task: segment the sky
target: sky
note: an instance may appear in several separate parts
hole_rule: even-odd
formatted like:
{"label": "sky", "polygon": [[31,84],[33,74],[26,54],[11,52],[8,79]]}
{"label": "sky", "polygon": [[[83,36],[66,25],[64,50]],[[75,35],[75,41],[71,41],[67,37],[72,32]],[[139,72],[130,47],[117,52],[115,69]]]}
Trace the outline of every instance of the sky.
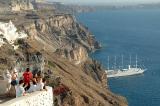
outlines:
{"label": "sky", "polygon": [[132,4],[136,3],[134,4],[145,3],[155,3],[160,2],[160,0],[48,0],[50,1],[54,1],[66,3],[74,3],[89,4],[98,4],[96,3],[101,4],[116,4],[120,3],[121,4]]}

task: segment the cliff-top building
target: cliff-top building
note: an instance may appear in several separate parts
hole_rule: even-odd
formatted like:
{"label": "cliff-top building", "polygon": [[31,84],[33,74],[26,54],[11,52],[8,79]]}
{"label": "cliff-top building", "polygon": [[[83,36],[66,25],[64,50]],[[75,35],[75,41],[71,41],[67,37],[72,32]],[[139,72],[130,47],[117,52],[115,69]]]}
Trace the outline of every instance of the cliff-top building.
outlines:
{"label": "cliff-top building", "polygon": [[47,0],[34,0],[35,3],[43,3]]}

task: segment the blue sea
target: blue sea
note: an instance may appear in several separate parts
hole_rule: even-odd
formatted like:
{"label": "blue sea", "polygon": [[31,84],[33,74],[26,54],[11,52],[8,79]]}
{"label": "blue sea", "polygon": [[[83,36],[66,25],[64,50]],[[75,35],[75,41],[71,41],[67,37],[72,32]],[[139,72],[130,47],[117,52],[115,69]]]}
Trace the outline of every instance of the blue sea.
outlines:
{"label": "blue sea", "polygon": [[112,78],[108,79],[109,87],[111,91],[115,93],[126,97],[130,106],[160,106],[160,9],[122,9],[118,10],[99,10],[94,12],[86,13],[81,13],[77,15],[77,19],[83,24],[88,27],[90,31],[94,34],[98,41],[102,43],[102,48],[91,55],[94,58],[101,62],[106,69],[107,67],[107,56],[110,56],[110,67],[114,62],[114,56],[117,56],[117,66],[121,64],[121,55],[125,56],[124,60],[124,64],[127,65],[129,64],[129,55],[133,56],[132,57],[132,65],[136,64],[135,63],[135,56],[138,55],[138,64],[143,65],[148,69],[144,74],[136,76],[121,77],[117,78]]}

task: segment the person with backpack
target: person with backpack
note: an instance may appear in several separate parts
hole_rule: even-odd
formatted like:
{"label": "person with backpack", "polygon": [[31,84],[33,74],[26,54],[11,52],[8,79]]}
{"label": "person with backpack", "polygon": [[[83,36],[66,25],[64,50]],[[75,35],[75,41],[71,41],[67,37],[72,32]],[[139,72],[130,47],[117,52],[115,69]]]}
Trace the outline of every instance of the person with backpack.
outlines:
{"label": "person with backpack", "polygon": [[12,74],[11,77],[11,87],[9,91],[9,95],[8,96],[12,97],[16,97],[16,87],[18,83],[18,71],[15,69],[14,69]]}
{"label": "person with backpack", "polygon": [[26,86],[25,90],[27,91],[30,87],[30,81],[33,77],[32,71],[31,73],[29,68],[27,68],[25,72],[23,74],[24,86]]}

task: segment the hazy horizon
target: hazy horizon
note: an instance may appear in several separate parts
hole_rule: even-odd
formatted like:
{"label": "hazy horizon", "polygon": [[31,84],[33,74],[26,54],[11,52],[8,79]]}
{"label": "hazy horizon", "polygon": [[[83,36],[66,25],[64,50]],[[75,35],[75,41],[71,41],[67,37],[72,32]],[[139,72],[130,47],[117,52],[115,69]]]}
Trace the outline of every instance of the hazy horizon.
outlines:
{"label": "hazy horizon", "polygon": [[111,4],[118,4],[116,5],[121,4],[119,5],[124,4],[139,4],[148,3],[146,4],[151,3],[160,3],[160,0],[133,0],[135,1],[127,0],[47,0],[49,1],[60,2],[68,4],[68,3],[79,4],[100,4],[104,5]]}

